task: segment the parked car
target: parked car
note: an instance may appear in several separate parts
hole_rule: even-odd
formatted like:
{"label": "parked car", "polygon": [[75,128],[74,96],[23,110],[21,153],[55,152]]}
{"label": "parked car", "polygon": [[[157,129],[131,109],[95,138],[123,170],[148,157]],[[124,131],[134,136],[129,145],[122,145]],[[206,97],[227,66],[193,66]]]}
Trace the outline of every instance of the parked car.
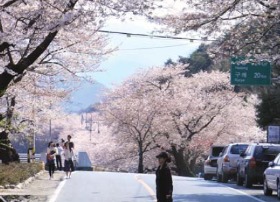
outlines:
{"label": "parked car", "polygon": [[245,152],[241,154],[242,159],[239,161],[238,166],[237,180],[236,181],[237,185],[243,185],[243,184],[248,188],[252,187],[253,184],[263,183],[264,181],[263,174],[266,169],[268,166],[269,162],[274,160],[276,156],[280,153],[280,145],[275,144],[263,143],[253,143],[255,144],[250,144],[246,151]]}
{"label": "parked car", "polygon": [[248,144],[244,143],[232,143],[234,144],[230,144],[224,148],[217,161],[217,181],[226,183],[231,178],[235,178],[237,173],[237,163],[240,158],[240,154],[246,150],[248,146]]}
{"label": "parked car", "polygon": [[264,184],[263,188],[265,196],[266,195],[272,195],[273,190],[274,191],[277,191],[277,196],[280,200],[280,154],[278,154],[274,161],[270,162],[269,163],[269,167],[265,170],[264,175]]}
{"label": "parked car", "polygon": [[217,160],[219,156],[219,154],[223,151],[224,147],[225,146],[212,146],[210,150],[210,152],[208,158],[205,160],[204,165],[204,179],[207,180],[211,180],[215,175],[216,177],[217,169]]}

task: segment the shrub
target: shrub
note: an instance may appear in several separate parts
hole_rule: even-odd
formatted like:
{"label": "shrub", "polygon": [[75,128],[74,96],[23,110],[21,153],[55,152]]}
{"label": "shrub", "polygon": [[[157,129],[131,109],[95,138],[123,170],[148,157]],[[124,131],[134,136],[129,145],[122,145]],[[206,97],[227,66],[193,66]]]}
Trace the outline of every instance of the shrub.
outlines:
{"label": "shrub", "polygon": [[0,185],[4,185],[11,184],[15,185],[24,181],[30,177],[34,176],[34,175],[42,170],[42,164],[38,163],[10,163],[9,165],[1,164],[0,165]]}

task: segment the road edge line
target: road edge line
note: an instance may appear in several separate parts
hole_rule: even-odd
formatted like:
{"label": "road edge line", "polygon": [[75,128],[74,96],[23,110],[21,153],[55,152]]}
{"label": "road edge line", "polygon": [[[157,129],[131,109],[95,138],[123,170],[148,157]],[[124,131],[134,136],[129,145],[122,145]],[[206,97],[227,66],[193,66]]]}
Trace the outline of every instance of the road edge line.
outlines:
{"label": "road edge line", "polygon": [[221,184],[219,184],[229,189],[241,194],[246,196],[259,202],[267,202],[263,200],[249,194],[245,192],[238,189],[235,189],[231,187]]}
{"label": "road edge line", "polygon": [[48,202],[55,202],[59,194],[66,182],[66,180],[62,180],[64,181],[60,182],[59,186],[57,188],[54,193],[51,197],[49,201],[48,199]]}
{"label": "road edge line", "polygon": [[3,198],[0,194],[0,200],[4,202],[8,202]]}
{"label": "road edge line", "polygon": [[156,194],[152,188],[146,183],[145,183],[143,179],[140,178],[140,175],[136,175],[134,176],[136,181],[142,185],[144,187],[151,197],[153,201],[156,201]]}

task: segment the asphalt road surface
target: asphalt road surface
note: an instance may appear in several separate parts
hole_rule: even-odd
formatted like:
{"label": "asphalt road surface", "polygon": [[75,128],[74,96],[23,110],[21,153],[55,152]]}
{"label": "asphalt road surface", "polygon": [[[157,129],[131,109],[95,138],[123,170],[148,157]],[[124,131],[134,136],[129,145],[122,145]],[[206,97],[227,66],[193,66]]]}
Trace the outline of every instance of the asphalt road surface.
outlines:
{"label": "asphalt road surface", "polygon": [[[117,173],[95,172],[78,172],[73,173],[72,178],[64,180],[59,186],[55,193],[48,202],[127,202],[155,202],[155,175],[146,175]],[[276,196],[268,197],[263,196],[261,187],[259,187],[249,190],[243,188],[239,188],[232,184],[221,184],[214,181],[206,181],[197,178],[173,177],[174,189],[174,202],[253,202],[262,202],[266,201],[271,202],[277,201]]]}

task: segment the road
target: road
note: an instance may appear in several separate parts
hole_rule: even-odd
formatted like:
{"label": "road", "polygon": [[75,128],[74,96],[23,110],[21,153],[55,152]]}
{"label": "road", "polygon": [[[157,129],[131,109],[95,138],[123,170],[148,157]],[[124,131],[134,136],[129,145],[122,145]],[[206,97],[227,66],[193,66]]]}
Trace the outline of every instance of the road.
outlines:
{"label": "road", "polygon": [[[79,201],[88,202],[155,202],[155,175],[128,174],[124,173],[89,172],[78,172],[73,173],[72,179],[65,179],[59,186],[55,193],[49,201],[50,202],[75,202]],[[262,202],[266,201],[271,202],[277,201],[276,196],[270,197],[263,196],[261,188],[257,188],[250,190],[240,188],[239,190],[234,184],[220,184],[214,181],[206,181],[197,178],[173,177],[174,187],[174,202],[237,202]]]}

